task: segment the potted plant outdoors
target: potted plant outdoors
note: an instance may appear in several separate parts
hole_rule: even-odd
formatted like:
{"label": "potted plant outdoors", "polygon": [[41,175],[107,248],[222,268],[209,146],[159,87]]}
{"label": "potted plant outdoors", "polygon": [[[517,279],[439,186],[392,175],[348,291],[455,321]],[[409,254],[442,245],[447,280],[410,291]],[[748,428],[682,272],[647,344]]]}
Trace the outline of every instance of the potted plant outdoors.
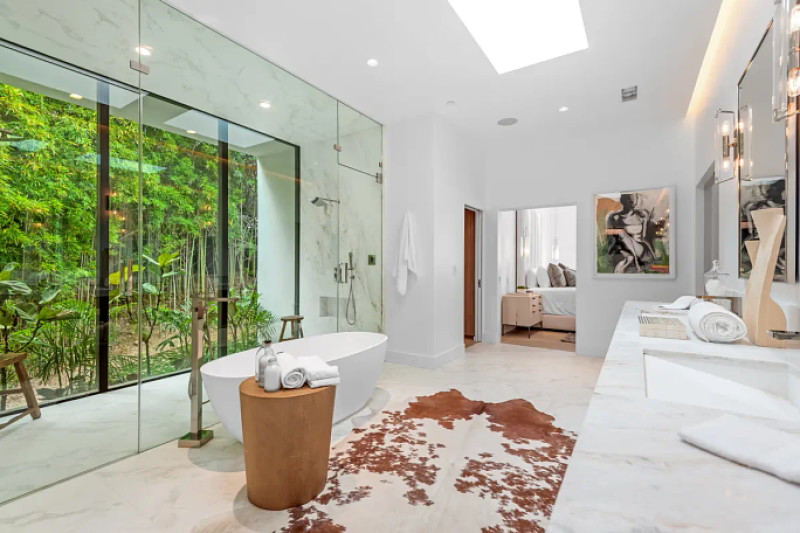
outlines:
{"label": "potted plant outdoors", "polygon": [[[32,288],[23,281],[11,279],[12,273],[16,268],[16,263],[8,263],[0,272],[0,355],[24,353],[35,340],[44,325],[51,322],[76,318],[78,314],[71,311],[55,309],[52,304],[61,291],[60,287],[49,287],[41,291]],[[7,390],[9,383],[9,368],[5,367],[0,370],[0,390]],[[6,396],[1,396],[0,401],[0,410],[5,410]]]}

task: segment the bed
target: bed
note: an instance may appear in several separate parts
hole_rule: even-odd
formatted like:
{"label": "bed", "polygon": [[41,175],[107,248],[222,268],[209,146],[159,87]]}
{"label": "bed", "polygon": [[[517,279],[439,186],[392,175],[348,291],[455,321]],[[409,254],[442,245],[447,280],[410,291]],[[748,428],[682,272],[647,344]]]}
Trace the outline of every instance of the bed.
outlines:
{"label": "bed", "polygon": [[532,289],[528,291],[541,296],[543,319],[542,328],[547,329],[572,332],[576,332],[576,287],[550,287],[546,288],[539,287]]}

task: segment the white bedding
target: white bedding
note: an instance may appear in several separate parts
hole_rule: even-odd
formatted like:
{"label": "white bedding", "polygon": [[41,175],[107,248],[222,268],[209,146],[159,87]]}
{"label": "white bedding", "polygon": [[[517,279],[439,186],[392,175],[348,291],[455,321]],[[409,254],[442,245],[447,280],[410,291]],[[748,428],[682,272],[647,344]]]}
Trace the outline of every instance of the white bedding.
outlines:
{"label": "white bedding", "polygon": [[576,316],[576,287],[564,287],[554,288],[556,287],[544,288],[541,287],[530,290],[535,294],[542,295],[542,314],[566,316]]}

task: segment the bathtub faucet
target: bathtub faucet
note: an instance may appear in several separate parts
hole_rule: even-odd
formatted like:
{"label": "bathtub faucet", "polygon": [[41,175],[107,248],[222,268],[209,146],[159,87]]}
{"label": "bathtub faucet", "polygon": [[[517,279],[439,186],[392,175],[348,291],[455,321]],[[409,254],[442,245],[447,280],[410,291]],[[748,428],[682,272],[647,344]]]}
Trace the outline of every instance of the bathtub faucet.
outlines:
{"label": "bathtub faucet", "polygon": [[236,303],[240,298],[193,297],[191,307],[191,371],[188,390],[191,406],[191,413],[190,432],[179,439],[177,444],[181,448],[196,448],[201,447],[213,438],[213,430],[203,430],[202,412],[203,406],[202,393],[203,389],[200,368],[203,352],[203,335],[205,323],[208,312],[208,304],[212,302],[223,302]]}

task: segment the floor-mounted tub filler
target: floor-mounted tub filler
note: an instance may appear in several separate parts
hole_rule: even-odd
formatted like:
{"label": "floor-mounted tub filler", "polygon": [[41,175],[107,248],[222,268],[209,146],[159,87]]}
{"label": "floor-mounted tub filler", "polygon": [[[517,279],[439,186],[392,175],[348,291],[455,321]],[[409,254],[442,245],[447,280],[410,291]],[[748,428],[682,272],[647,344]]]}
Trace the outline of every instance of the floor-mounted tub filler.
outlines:
{"label": "floor-mounted tub filler", "polygon": [[[330,364],[339,368],[341,382],[336,391],[333,422],[337,423],[362,409],[370,398],[377,384],[385,358],[387,337],[383,334],[363,332],[341,332],[288,341],[272,345],[275,352],[284,351],[296,357],[317,355]],[[213,407],[221,423],[237,440],[242,441],[242,433],[239,388],[241,382],[254,375],[256,348],[205,363],[201,369],[203,384]]]}

